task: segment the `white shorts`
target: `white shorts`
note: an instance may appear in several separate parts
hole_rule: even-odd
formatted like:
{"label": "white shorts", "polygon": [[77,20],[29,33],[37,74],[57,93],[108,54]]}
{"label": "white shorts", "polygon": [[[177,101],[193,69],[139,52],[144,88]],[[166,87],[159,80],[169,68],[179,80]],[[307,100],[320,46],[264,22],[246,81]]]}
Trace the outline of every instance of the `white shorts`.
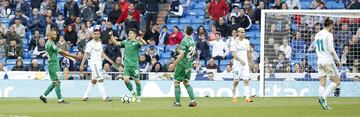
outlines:
{"label": "white shorts", "polygon": [[333,63],[329,64],[318,64],[318,76],[339,76],[339,74],[335,64]]}
{"label": "white shorts", "polygon": [[238,79],[249,80],[250,78],[250,70],[248,66],[243,66],[241,67],[233,67],[234,80],[240,80]]}
{"label": "white shorts", "polygon": [[92,75],[92,79],[100,80],[103,79],[102,65],[100,64],[90,64],[91,73]]}

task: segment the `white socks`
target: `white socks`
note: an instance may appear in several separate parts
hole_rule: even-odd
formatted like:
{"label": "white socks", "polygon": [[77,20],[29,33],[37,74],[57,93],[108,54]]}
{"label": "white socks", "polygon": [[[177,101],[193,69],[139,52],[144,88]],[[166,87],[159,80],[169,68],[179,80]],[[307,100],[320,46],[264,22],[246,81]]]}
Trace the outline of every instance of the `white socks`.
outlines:
{"label": "white socks", "polygon": [[237,93],[238,91],[237,87],[234,87],[233,90],[233,97],[236,98],[237,97]]}
{"label": "white socks", "polygon": [[244,86],[244,93],[246,97],[246,98],[250,98],[250,86]]}
{"label": "white socks", "polygon": [[331,83],[331,85],[329,85],[326,89],[326,91],[321,95],[325,100],[336,88],[337,87],[335,83]]}
{"label": "white socks", "polygon": [[[101,82],[96,83],[98,84],[98,88],[101,95],[103,99],[106,99],[107,95],[106,97],[105,87],[104,89],[104,84],[105,83]],[[96,84],[92,84],[90,81],[89,83],[86,90],[84,95],[83,98],[87,98],[91,91],[91,90],[95,85]]]}
{"label": "white socks", "polygon": [[325,87],[320,85],[319,88],[319,94],[320,96],[324,93],[325,89]]}
{"label": "white socks", "polygon": [[92,84],[90,81],[89,83],[86,90],[84,95],[83,98],[87,98],[92,88],[93,86],[94,88],[95,84]]}
{"label": "white socks", "polygon": [[101,96],[102,94],[103,100],[106,99],[107,95],[106,97],[105,87],[104,89],[104,83],[103,82],[99,82],[98,84],[98,88],[100,92]]}

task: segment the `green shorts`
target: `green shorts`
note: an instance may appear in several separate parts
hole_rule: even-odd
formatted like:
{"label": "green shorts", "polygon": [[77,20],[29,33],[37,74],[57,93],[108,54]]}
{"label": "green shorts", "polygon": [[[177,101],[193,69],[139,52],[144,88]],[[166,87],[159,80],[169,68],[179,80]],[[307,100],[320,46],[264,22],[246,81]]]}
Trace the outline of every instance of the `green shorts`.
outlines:
{"label": "green shorts", "polygon": [[140,74],[139,67],[127,66],[124,68],[124,71],[123,76],[126,77],[131,77],[135,79],[136,80],[140,80]]}
{"label": "green shorts", "polygon": [[175,69],[174,78],[177,81],[181,82],[190,80],[192,67],[192,64],[190,63],[183,64],[179,63],[176,67]]}
{"label": "green shorts", "polygon": [[48,68],[49,76],[50,74],[50,79],[53,81],[58,81],[59,80],[58,77],[57,72],[61,71],[60,70],[60,66],[55,64],[56,65],[52,64],[49,64]]}

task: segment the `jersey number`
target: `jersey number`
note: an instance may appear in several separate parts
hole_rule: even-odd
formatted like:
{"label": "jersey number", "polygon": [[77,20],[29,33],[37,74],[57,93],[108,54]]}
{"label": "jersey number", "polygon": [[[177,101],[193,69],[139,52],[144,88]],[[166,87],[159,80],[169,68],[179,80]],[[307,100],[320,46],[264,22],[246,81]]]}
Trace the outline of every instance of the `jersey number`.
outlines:
{"label": "jersey number", "polygon": [[195,48],[193,47],[189,47],[189,53],[187,55],[187,59],[191,59],[192,57],[195,53]]}
{"label": "jersey number", "polygon": [[318,51],[324,51],[324,47],[323,40],[322,39],[318,39],[316,42],[318,49],[317,47]]}

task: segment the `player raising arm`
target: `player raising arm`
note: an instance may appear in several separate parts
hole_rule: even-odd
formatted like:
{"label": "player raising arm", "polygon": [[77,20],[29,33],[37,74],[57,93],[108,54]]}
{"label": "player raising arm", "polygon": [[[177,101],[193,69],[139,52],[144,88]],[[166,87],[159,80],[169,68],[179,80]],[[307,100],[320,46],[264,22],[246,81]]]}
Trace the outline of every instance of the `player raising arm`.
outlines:
{"label": "player raising arm", "polygon": [[[133,102],[138,101],[136,102],[141,102],[141,88],[140,77],[139,58],[139,51],[142,45],[147,45],[146,41],[141,38],[142,37],[137,37],[138,33],[136,30],[132,29],[129,31],[128,38],[129,39],[119,42],[116,41],[115,37],[111,35],[110,33],[111,37],[110,41],[116,45],[121,46],[125,46],[124,66],[124,71],[123,76],[124,78],[124,82],[126,86],[131,93],[132,95],[132,100]],[[130,77],[131,77],[135,80],[136,88],[136,93],[133,89],[133,87],[130,81]]]}

